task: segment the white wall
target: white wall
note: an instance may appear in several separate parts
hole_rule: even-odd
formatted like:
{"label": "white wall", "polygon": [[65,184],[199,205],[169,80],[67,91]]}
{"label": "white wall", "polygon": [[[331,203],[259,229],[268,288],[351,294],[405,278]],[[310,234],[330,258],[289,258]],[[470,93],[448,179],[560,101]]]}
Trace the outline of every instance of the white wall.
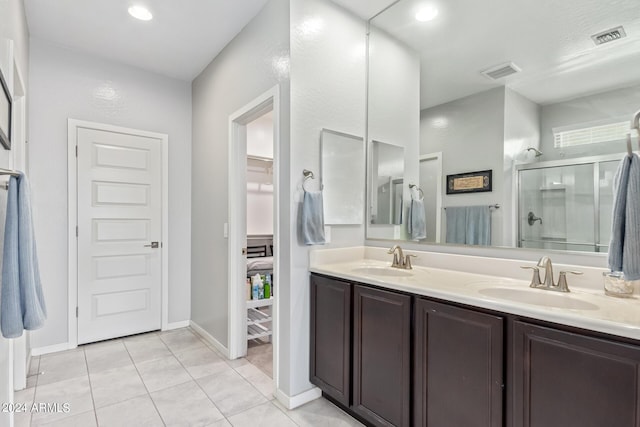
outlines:
{"label": "white wall", "polygon": [[[280,115],[281,178],[288,178],[289,79],[289,0],[271,0],[242,31],[238,34],[192,83],[193,109],[193,156],[192,255],[191,259],[192,279],[192,320],[224,346],[228,346],[228,241],[223,234],[224,223],[229,222],[232,227],[234,218],[228,218],[228,187],[229,183],[228,140],[229,116],[274,86],[280,84],[281,109],[285,114]],[[289,215],[283,215],[279,220],[283,228],[289,229]],[[281,247],[283,261],[288,262],[287,247]],[[287,281],[282,273],[278,280]],[[282,210],[288,212],[288,203]]]}
{"label": "white wall", "polygon": [[272,184],[265,184],[265,181],[271,178],[263,173],[263,180],[259,182],[247,182],[247,235],[273,235],[274,214],[274,193]]}
{"label": "white wall", "polygon": [[[554,148],[552,128],[557,127],[568,126],[602,120],[619,118],[623,121],[630,121],[635,113],[640,107],[640,85],[577,98],[563,102],[541,106],[541,150],[544,154],[538,161],[555,160],[565,158],[572,158],[626,152],[626,146],[624,141],[611,144],[597,144],[574,147],[569,147],[562,149]],[[638,150],[637,146],[633,149]]]}
{"label": "white wall", "polygon": [[523,161],[523,157],[531,156],[532,152],[525,152],[527,147],[540,148],[540,106],[527,98],[508,88],[505,88],[504,135],[504,151],[502,176],[498,171],[494,171],[494,178],[503,180],[503,197],[501,203],[500,215],[503,220],[502,228],[503,235],[502,242],[494,242],[494,245],[516,246],[517,230],[517,202],[514,191],[513,173],[514,165],[517,160]]}
{"label": "white wall", "polygon": [[[503,180],[503,167],[505,104],[505,89],[500,87],[426,109],[421,112],[420,129],[420,154],[442,151],[443,207],[454,206],[488,205],[503,202],[504,185]],[[446,175],[486,170],[493,170],[492,184],[493,188],[492,192],[446,195]],[[492,210],[492,245],[503,245],[502,209]],[[441,242],[445,242],[446,226],[443,220]]]}
{"label": "white wall", "polygon": [[191,96],[189,83],[160,76],[134,68],[63,49],[38,39],[31,39],[31,51],[30,158],[34,212],[34,224],[38,237],[38,247],[42,279],[48,312],[48,319],[44,328],[33,334],[33,347],[47,346],[67,342],[67,315],[68,311],[67,272],[67,117],[169,134],[169,322],[184,321],[190,319],[190,242],[191,178],[189,172],[191,164]]}
{"label": "white wall", "polygon": [[[404,206],[403,219],[406,219],[411,197],[408,184],[419,184],[420,98],[420,61],[418,53],[396,39],[376,27],[375,23],[371,26],[369,38],[369,67],[368,136],[369,144],[373,140],[404,147],[404,177],[403,194]],[[385,225],[369,225],[368,238],[407,238],[406,223],[401,226]],[[369,205],[367,217],[369,221],[371,208]],[[370,176],[374,175],[369,168]],[[374,199],[369,195],[370,200]]]}
{"label": "white wall", "polygon": [[[19,67],[25,81],[25,86],[28,86],[29,58],[29,35],[23,1],[21,0],[0,0],[0,43],[4,43],[5,40],[12,40],[14,44],[14,52],[15,60]],[[1,58],[3,62],[0,65],[6,77],[6,68],[7,64],[4,63],[5,54],[3,46]]]}
{"label": "white wall", "polygon": [[[290,395],[296,395],[311,388],[309,381],[309,315],[310,299],[308,263],[308,247],[301,242],[299,224],[300,206],[302,199],[302,169],[308,169],[317,173],[320,169],[320,136],[322,127],[358,136],[365,135],[365,23],[328,0],[302,0],[291,2],[291,177],[289,186],[285,191],[290,198],[289,208],[292,220],[289,226],[292,245],[290,271],[291,279],[286,288],[288,302],[281,311],[284,326],[279,336],[289,344],[289,353],[281,356],[281,365],[288,364],[290,371],[287,388]],[[364,225],[331,226],[331,247],[358,245],[364,241]]]}
{"label": "white wall", "polygon": [[247,155],[250,155],[267,158],[273,158],[273,112],[269,112],[247,124],[246,128],[247,148]]}
{"label": "white wall", "polygon": [[[19,67],[25,88],[28,92],[29,52],[29,36],[23,2],[19,0],[1,0],[0,5],[0,68],[10,91],[14,96],[14,62]],[[10,341],[0,336],[0,402],[10,402],[13,397],[13,371],[12,354],[13,346]],[[13,151],[8,151],[0,147],[0,168],[12,168],[14,164],[12,158],[19,143],[16,139]],[[6,198],[6,191],[0,190],[4,194],[0,194],[0,242],[0,246],[4,240],[4,229]],[[12,417],[11,413],[0,412],[0,427],[8,426]],[[0,249],[0,261],[3,253]]]}

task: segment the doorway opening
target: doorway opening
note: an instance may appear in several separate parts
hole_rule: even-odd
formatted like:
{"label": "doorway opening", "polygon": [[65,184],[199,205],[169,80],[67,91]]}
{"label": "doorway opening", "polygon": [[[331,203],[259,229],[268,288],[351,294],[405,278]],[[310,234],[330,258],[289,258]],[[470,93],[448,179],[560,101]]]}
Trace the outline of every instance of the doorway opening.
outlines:
{"label": "doorway opening", "polygon": [[279,115],[278,90],[276,86],[230,116],[230,137],[229,226],[229,359],[246,357],[277,383],[277,342],[279,241],[278,236],[278,148],[279,134],[278,119]]}
{"label": "doorway opening", "polygon": [[444,240],[441,224],[442,204],[442,152],[436,152],[420,156],[419,163],[419,186],[423,192],[425,202],[426,232],[426,239],[422,242],[439,243]]}
{"label": "doorway opening", "polygon": [[247,359],[272,378],[273,375],[273,354],[272,343],[273,327],[273,231],[274,220],[273,153],[273,112],[272,110],[247,124],[247,182],[246,195],[247,229],[246,247],[247,265]]}

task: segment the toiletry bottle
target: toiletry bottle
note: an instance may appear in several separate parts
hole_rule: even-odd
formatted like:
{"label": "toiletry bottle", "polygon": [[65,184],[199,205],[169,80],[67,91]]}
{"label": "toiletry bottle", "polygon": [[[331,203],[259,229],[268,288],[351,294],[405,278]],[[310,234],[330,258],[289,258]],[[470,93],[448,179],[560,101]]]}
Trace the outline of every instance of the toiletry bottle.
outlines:
{"label": "toiletry bottle", "polygon": [[264,285],[264,297],[265,299],[269,299],[271,296],[271,278],[270,274],[267,274],[266,277]]}
{"label": "toiletry bottle", "polygon": [[258,300],[259,298],[259,284],[261,285],[262,284],[260,276],[257,273],[257,275],[253,277],[252,282],[253,280],[252,286],[253,284],[252,291],[252,299],[254,300]]}
{"label": "toiletry bottle", "polygon": [[261,279],[258,284],[258,299],[264,299],[264,285]]}

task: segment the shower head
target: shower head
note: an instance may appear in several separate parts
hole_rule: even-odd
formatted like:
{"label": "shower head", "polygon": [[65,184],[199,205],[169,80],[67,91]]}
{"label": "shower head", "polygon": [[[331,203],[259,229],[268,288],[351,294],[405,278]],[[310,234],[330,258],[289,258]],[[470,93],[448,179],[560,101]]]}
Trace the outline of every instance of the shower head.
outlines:
{"label": "shower head", "polygon": [[534,151],[535,153],[535,157],[539,157],[543,155],[543,153],[534,147],[529,147],[525,150],[528,151]]}

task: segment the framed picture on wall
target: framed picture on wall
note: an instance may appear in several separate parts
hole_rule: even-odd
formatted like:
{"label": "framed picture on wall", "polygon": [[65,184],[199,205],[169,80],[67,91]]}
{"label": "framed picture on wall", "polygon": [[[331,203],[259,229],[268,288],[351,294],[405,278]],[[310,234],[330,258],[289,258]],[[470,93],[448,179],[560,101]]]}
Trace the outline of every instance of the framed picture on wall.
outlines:
{"label": "framed picture on wall", "polygon": [[0,84],[2,87],[0,91],[0,142],[5,149],[9,150],[11,147],[11,140],[12,106],[12,102],[10,93],[5,79],[1,69],[0,71]]}
{"label": "framed picture on wall", "polygon": [[459,194],[483,192],[488,192],[492,191],[492,170],[486,170],[484,171],[473,172],[451,175],[447,175],[447,181],[446,194]]}

